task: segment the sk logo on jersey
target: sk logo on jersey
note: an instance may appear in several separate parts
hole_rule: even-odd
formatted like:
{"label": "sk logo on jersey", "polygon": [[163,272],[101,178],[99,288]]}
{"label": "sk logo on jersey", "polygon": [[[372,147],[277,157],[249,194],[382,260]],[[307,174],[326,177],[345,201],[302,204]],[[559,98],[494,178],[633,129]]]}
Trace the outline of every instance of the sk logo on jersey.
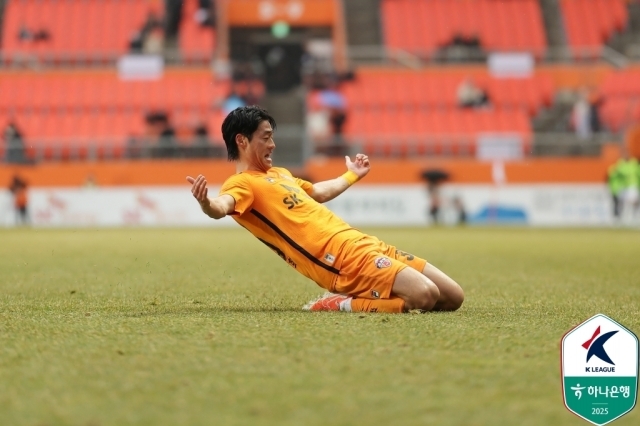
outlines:
{"label": "sk logo on jersey", "polygon": [[276,180],[275,179],[270,177],[266,177],[265,180],[272,184],[275,184],[276,182]]}

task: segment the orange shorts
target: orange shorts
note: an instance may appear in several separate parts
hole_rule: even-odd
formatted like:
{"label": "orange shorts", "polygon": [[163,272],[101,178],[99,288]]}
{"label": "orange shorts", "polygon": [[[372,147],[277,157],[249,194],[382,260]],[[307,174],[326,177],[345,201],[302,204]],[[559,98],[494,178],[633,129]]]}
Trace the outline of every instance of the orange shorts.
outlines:
{"label": "orange shorts", "polygon": [[386,299],[390,297],[396,274],[408,266],[420,272],[424,271],[427,261],[389,245],[372,236],[367,236],[347,246],[343,254],[343,259],[340,269],[340,274],[337,278],[331,292],[369,299]]}

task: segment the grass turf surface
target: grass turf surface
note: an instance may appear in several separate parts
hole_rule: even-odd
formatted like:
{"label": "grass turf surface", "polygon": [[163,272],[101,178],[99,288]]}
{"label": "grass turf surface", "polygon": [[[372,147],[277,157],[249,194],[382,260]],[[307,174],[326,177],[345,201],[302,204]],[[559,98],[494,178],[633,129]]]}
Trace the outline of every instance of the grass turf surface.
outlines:
{"label": "grass turf surface", "polygon": [[[565,410],[561,394],[559,341],[567,330],[596,313],[604,313],[639,334],[640,328],[640,239],[637,232],[608,230],[445,229],[366,229],[389,243],[428,259],[460,282],[466,292],[466,302],[459,312],[416,315],[305,313],[299,308],[322,290],[298,274],[245,231],[238,229],[159,230],[0,230],[0,423],[4,425],[212,425],[271,424],[275,425],[424,424],[453,425],[573,425],[588,424]],[[639,425],[640,409],[636,409],[613,424]]]}

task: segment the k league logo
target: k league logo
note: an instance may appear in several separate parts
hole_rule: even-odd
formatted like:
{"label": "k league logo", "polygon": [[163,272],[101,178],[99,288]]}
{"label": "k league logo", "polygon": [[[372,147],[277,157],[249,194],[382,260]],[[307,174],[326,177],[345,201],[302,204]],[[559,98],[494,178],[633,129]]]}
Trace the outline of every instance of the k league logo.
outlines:
{"label": "k league logo", "polygon": [[616,334],[619,330],[608,332],[600,336],[599,337],[601,328],[598,325],[598,327],[589,340],[581,345],[588,350],[586,360],[588,363],[592,356],[595,356],[601,360],[609,364],[616,365],[611,359],[604,348],[604,343],[606,343],[612,336]]}
{"label": "k league logo", "polygon": [[573,413],[595,425],[603,425],[611,422],[632,410],[636,403],[638,380],[638,355],[639,349],[638,340],[634,333],[605,315],[598,314],[569,331],[562,339],[561,354],[562,383],[565,406]]}

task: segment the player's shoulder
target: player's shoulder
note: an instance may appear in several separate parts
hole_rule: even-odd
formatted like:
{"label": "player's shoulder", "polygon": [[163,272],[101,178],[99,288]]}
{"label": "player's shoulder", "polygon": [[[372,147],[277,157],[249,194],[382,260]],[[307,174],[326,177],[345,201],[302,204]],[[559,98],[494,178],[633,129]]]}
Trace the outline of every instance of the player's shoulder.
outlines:
{"label": "player's shoulder", "polygon": [[246,185],[250,185],[250,175],[246,173],[237,173],[230,176],[222,183],[222,188],[224,188],[241,185],[245,186]]}

